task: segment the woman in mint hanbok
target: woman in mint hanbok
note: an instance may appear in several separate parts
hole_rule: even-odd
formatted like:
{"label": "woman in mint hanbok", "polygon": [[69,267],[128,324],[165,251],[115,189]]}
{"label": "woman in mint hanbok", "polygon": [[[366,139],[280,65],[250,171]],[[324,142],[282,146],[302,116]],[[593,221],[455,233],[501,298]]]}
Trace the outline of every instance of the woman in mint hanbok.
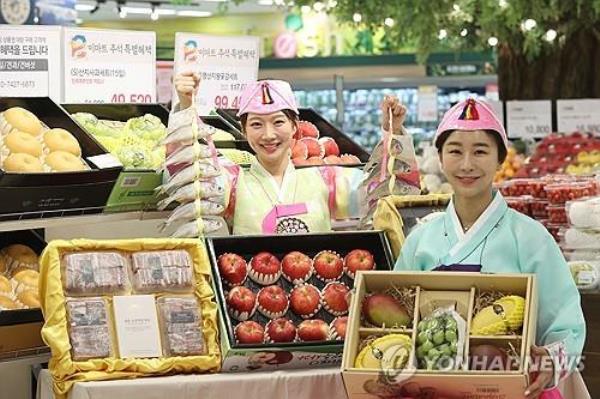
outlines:
{"label": "woman in mint hanbok", "polygon": [[[222,165],[228,176],[228,208],[226,215],[231,222],[234,235],[322,232],[331,231],[331,220],[340,220],[360,217],[364,195],[359,187],[363,179],[363,170],[355,168],[326,166],[296,169],[290,159],[291,147],[298,124],[299,113],[290,84],[280,80],[265,80],[248,84],[240,97],[239,115],[243,132],[256,156],[249,170],[243,170],[235,165]],[[191,73],[177,75],[174,82],[180,100],[177,109],[184,109],[192,104],[192,98],[199,83],[198,77]],[[406,110],[396,98],[386,97],[382,104],[384,126],[388,125],[390,112],[399,134]],[[407,193],[416,193],[420,192],[416,159],[409,162],[413,172]],[[412,146],[412,137],[401,136],[407,148]]]}
{"label": "woman in mint hanbok", "polygon": [[561,397],[558,388],[560,384],[566,399],[579,399],[590,398],[576,366],[585,341],[586,327],[580,303],[580,297],[562,253],[552,237],[540,223],[508,207],[502,195],[492,187],[494,175],[506,157],[508,144],[505,130],[491,109],[485,103],[470,99],[454,106],[445,114],[434,139],[443,172],[454,190],[454,195],[445,213],[418,227],[407,237],[394,270],[409,270],[480,271],[486,273],[532,273],[536,275],[539,289],[539,303],[536,346],[531,348],[532,356],[546,360],[549,355],[553,370],[543,369],[531,378],[530,385],[523,394],[527,399]]}

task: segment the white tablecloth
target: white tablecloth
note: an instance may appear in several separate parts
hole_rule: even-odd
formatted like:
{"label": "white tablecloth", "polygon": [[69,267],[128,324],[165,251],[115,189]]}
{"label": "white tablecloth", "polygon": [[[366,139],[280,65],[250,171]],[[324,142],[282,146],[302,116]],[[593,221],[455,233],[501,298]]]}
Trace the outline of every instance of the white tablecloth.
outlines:
{"label": "white tablecloth", "polygon": [[[314,399],[318,398],[337,399],[347,399],[340,369],[326,369],[298,370],[231,374],[185,375],[124,380],[75,383],[68,399],[116,399],[120,398],[135,399],[188,399],[192,398],[229,399],[241,398],[248,399],[256,398],[265,399]],[[42,370],[38,380],[37,399],[53,399],[51,377],[48,370]]]}

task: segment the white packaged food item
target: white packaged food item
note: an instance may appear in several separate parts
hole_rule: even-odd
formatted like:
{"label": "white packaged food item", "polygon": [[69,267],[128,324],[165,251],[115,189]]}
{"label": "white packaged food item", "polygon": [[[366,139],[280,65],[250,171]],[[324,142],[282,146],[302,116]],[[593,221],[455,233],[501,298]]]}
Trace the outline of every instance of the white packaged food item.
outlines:
{"label": "white packaged food item", "polygon": [[575,283],[580,290],[593,290],[597,288],[600,281],[600,262],[588,261],[569,261],[568,264]]}
{"label": "white packaged food item", "polygon": [[566,208],[569,221],[572,226],[582,229],[595,229],[600,230],[600,198],[593,198],[589,199],[585,199],[566,202]]}
{"label": "white packaged food item", "polygon": [[68,322],[68,328],[71,346],[71,352],[73,360],[84,360],[94,358],[104,358],[113,356],[110,328],[106,302],[103,298],[97,297],[91,297],[89,298],[68,298],[66,302],[66,306]]}
{"label": "white packaged food item", "polygon": [[565,231],[564,237],[565,247],[569,249],[600,249],[600,232],[591,230],[586,230],[574,228],[570,228]]}
{"label": "white packaged food item", "polygon": [[124,255],[118,252],[92,252],[70,253],[64,256],[62,262],[62,271],[63,285],[67,295],[113,295],[126,293],[130,288],[127,270],[128,260]]}
{"label": "white packaged food item", "polygon": [[162,297],[157,300],[162,340],[163,340],[163,355],[168,357],[175,356],[181,356],[200,355],[205,353],[205,344],[202,325],[202,319],[196,298],[192,296],[187,297]]}
{"label": "white packaged food item", "polygon": [[193,278],[192,261],[188,252],[184,250],[167,250],[165,251],[151,251],[137,252],[132,255],[132,279],[134,290],[139,293],[143,293],[169,291],[191,291],[193,288]]}

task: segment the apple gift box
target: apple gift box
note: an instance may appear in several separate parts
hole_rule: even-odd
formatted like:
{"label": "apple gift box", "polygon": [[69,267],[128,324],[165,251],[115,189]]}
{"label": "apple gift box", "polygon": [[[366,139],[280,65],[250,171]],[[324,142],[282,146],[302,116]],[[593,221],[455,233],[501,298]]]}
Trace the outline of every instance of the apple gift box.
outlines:
{"label": "apple gift box", "polygon": [[[526,350],[535,342],[537,306],[536,276],[529,274],[488,274],[457,272],[361,272],[357,274],[354,294],[351,303],[342,363],[342,370],[345,387],[350,399],[386,397],[436,397],[450,399],[471,397],[522,398],[528,383],[529,360]],[[390,292],[390,288],[414,290],[413,308],[408,310],[412,317],[409,323],[401,328],[373,328],[365,311],[365,297]],[[436,319],[433,328],[429,317],[438,315],[439,308],[453,310],[463,321],[458,322],[457,344],[446,359],[453,359],[449,367],[429,366],[431,351],[423,348],[427,339],[432,339],[439,348],[436,338],[427,335],[442,328],[447,335],[448,327],[446,317]],[[489,313],[481,303],[482,297],[498,295],[491,306],[487,305]],[[522,324],[510,331],[509,326],[515,316]],[[518,304],[511,308],[504,300],[518,300]],[[403,345],[404,352],[391,350]],[[369,362],[363,360],[373,353]],[[392,333],[396,341],[392,343]]]}
{"label": "apple gift box", "polygon": [[[247,295],[250,290],[257,298],[261,289],[274,285],[281,288],[289,299],[295,286],[282,275],[274,283],[258,284],[252,278],[238,279],[236,288],[230,285],[220,273],[218,263],[223,254],[238,254],[249,266],[253,257],[262,252],[270,252],[280,261],[290,252],[298,250],[312,259],[322,251],[333,251],[343,257],[355,249],[365,249],[371,253],[377,270],[389,271],[393,264],[388,242],[383,232],[377,231],[367,232],[344,232],[325,234],[313,234],[286,236],[245,236],[208,238],[207,245],[212,267],[214,288],[219,307],[219,322],[221,334],[222,370],[228,372],[323,367],[340,365],[342,359],[343,341],[331,335],[326,340],[306,341],[297,336],[293,342],[271,342],[267,339],[255,344],[240,344],[236,332],[236,327],[243,322],[237,319],[247,319],[246,323],[255,322],[266,328],[270,320],[259,310],[251,311],[244,315],[235,314],[227,303],[227,296],[231,290],[242,291]],[[316,322],[315,331],[325,324],[329,326],[337,317],[324,306],[319,306],[316,314],[306,314],[303,318],[288,300],[289,306],[282,316],[297,327],[306,319],[321,319],[324,323]],[[348,274],[345,267],[342,276],[332,282],[321,280],[314,272],[306,283],[313,286],[321,293],[328,284],[335,285],[341,283],[352,289],[354,281]],[[254,331],[257,336],[261,333]],[[294,331],[287,331],[294,335]],[[286,326],[282,325],[284,331]]]}

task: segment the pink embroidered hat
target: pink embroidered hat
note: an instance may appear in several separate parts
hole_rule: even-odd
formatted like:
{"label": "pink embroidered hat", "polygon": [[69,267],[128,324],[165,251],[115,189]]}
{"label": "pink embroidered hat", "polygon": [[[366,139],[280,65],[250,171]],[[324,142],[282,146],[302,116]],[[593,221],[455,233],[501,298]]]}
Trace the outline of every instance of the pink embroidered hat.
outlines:
{"label": "pink embroidered hat", "polygon": [[241,94],[239,111],[237,117],[247,113],[268,114],[286,109],[290,109],[297,114],[299,114],[292,88],[288,82],[280,80],[265,80],[250,83]]}
{"label": "pink embroidered hat", "polygon": [[489,106],[482,101],[470,98],[455,105],[446,112],[437,130],[434,140],[435,145],[440,136],[445,132],[455,130],[489,130],[497,132],[500,136],[504,144],[505,148],[508,148],[508,139],[504,128],[501,122]]}

